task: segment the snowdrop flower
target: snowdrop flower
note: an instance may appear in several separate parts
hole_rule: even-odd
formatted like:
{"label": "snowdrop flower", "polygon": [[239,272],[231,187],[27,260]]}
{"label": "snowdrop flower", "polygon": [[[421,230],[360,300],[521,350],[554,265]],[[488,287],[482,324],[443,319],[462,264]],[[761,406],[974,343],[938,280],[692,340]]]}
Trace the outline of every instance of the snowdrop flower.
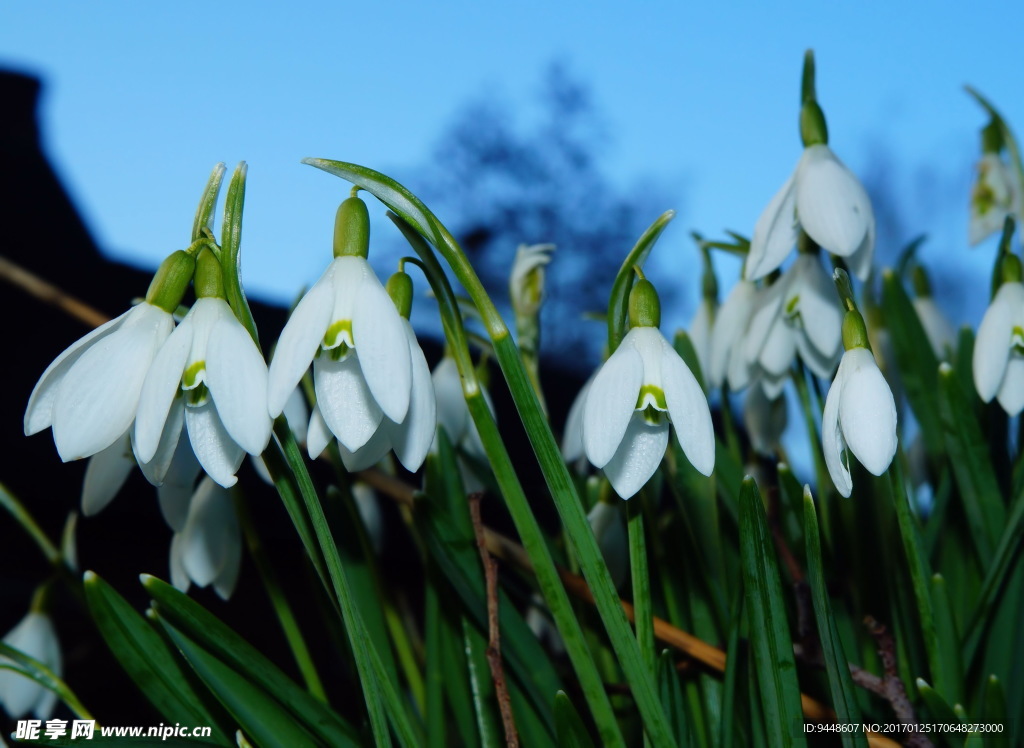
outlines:
{"label": "snowdrop flower", "polygon": [[62,352],[45,371],[31,394],[24,418],[24,434],[30,435],[51,427],[58,453],[64,462],[92,456],[108,448],[127,432],[134,419],[144,381],[152,361],[174,327],[173,315],[192,277],[194,261],[185,251],[177,251],[165,260],[156,274],[144,300],[127,312],[95,329]]}
{"label": "snowdrop flower", "polygon": [[[797,353],[814,374],[823,378],[830,376],[839,354],[843,312],[833,284],[816,256],[802,253],[782,277],[762,292],[752,314],[744,341],[745,353],[748,362],[779,383],[788,372]],[[778,393],[774,386],[765,391],[773,399]]]}
{"label": "snowdrop flower", "polygon": [[[44,613],[32,610],[2,639],[4,643],[39,661],[60,677],[62,673],[62,659],[56,632],[50,617]],[[56,694],[28,678],[11,670],[0,669],[0,704],[12,719],[19,719],[31,713],[38,719],[44,720],[49,718],[56,704]]]}
{"label": "snowdrop flower", "polygon": [[228,492],[208,476],[202,480],[189,502],[184,526],[173,535],[170,552],[171,584],[186,593],[193,582],[200,587],[211,585],[222,599],[229,599],[235,588],[240,571],[242,556],[241,532],[237,516]]}
{"label": "snowdrop flower", "polygon": [[973,372],[975,384],[980,398],[988,404],[995,396],[1008,415],[1014,416],[1024,411],[1024,286],[1021,282],[1021,263],[1015,255],[1006,255],[1003,260],[1004,282],[999,288],[979,326],[973,353]]}
{"label": "snowdrop flower", "polygon": [[749,384],[751,376],[751,369],[745,355],[743,343],[751,316],[759,295],[759,290],[752,281],[741,280],[734,287],[718,311],[712,327],[710,349],[710,359],[707,376],[709,387],[721,387],[726,381],[733,391],[741,390]]}
{"label": "snowdrop flower", "polygon": [[714,436],[709,408],[702,389],[684,362],[659,331],[660,307],[654,285],[642,278],[634,285],[629,301],[631,328],[615,351],[597,372],[587,394],[583,416],[583,443],[588,458],[595,467],[602,469],[619,496],[629,498],[642,488],[657,469],[667,448],[669,422],[674,423],[679,444],[694,467],[704,475],[710,475],[714,466]]}
{"label": "snowdrop flower", "polygon": [[[459,452],[458,462],[465,492],[472,493],[483,491],[484,485],[476,475],[471,461],[487,462],[486,452],[477,428],[469,412],[463,391],[461,379],[455,359],[446,354],[432,372],[431,377],[436,400],[437,416],[437,430],[443,427],[452,445]],[[487,389],[480,383],[480,391],[488,408],[494,416],[494,406]],[[429,451],[436,453],[439,447],[436,434]]]}
{"label": "snowdrop flower", "polygon": [[[984,152],[977,166],[977,178],[971,190],[969,225],[969,242],[972,246],[979,243],[993,233],[1001,230],[1007,215],[1013,215],[1020,219],[1024,205],[1024,187],[1020,183],[1020,176],[1015,168],[1001,158],[997,149]],[[984,142],[988,128],[983,131],[983,148],[987,148]]]}
{"label": "snowdrop flower", "polygon": [[177,397],[184,402],[184,421],[194,453],[205,471],[222,486],[229,487],[237,482],[236,473],[245,453],[259,455],[269,443],[272,423],[266,412],[267,368],[262,356],[248,332],[237,319],[225,299],[219,262],[210,250],[204,248],[198,256],[195,283],[197,300],[154,358],[141,392],[135,426],[135,448],[140,462],[148,462],[158,453]]}
{"label": "snowdrop flower", "polygon": [[267,404],[271,418],[281,414],[288,397],[312,362],[317,405],[325,425],[350,452],[356,452],[370,440],[385,416],[395,424],[403,423],[410,408],[413,367],[408,336],[393,302],[367,261],[369,222],[365,204],[353,196],[343,202],[338,211],[335,233],[335,259],[296,307],[280,337],[270,366]]}
{"label": "snowdrop flower", "polygon": [[806,147],[794,173],[772,199],[755,225],[745,276],[749,281],[762,278],[781,265],[796,243],[801,228],[818,245],[833,254],[848,258],[855,274],[863,280],[869,273],[875,238],[875,219],[868,195],[858,180],[824,143]]}
{"label": "snowdrop flower", "polygon": [[823,452],[827,468],[834,484],[842,496],[849,497],[852,491],[850,456],[851,452],[870,473],[879,476],[888,468],[895,454],[897,444],[896,427],[897,418],[893,396],[867,345],[867,331],[860,313],[854,309],[847,312],[843,327],[843,338],[846,349],[826,399],[822,420]]}

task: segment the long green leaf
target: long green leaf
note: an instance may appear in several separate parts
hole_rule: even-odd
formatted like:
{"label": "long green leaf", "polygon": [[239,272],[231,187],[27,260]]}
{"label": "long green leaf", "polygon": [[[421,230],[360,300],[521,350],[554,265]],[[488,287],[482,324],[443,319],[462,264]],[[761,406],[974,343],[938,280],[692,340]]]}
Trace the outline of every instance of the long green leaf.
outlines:
{"label": "long green leaf", "polygon": [[557,691],[554,701],[554,711],[557,733],[557,744],[559,748],[593,748],[593,743],[579,715],[568,696],[562,691]]}
{"label": "long green leaf", "polygon": [[145,588],[155,602],[155,608],[160,618],[258,687],[288,710],[293,719],[307,725],[309,729],[327,743],[352,743],[356,738],[357,732],[329,707],[316,699],[295,683],[270,660],[192,598],[155,577],[144,575],[142,579]]}
{"label": "long green leaf", "polygon": [[0,671],[7,670],[15,672],[33,681],[40,686],[56,694],[60,700],[64,702],[79,719],[94,719],[80,700],[61,678],[56,675],[47,665],[0,640]]}
{"label": "long green leaf", "polygon": [[[83,589],[92,617],[110,649],[139,689],[167,721],[186,724],[215,726],[217,722],[189,681],[179,657],[143,617],[108,584],[93,572],[85,572]],[[227,725],[220,725],[216,736],[225,744],[230,744]]]}
{"label": "long green leaf", "polygon": [[218,163],[213,169],[201,197],[194,220],[191,237],[191,241],[194,242],[201,238],[203,229],[212,229],[212,217],[219,194],[222,180],[227,168],[224,163]]}
{"label": "long green leaf", "polygon": [[[244,733],[261,746],[314,746],[322,744],[308,728],[269,694],[238,671],[204,649],[168,622],[162,620],[157,613],[157,620],[162,623],[170,637],[197,674],[216,696],[240,726]],[[355,741],[350,740],[337,745],[358,745]]]}
{"label": "long green leaf", "polygon": [[676,669],[673,654],[670,650],[664,650],[658,659],[657,673],[660,694],[664,708],[669,717],[677,743],[680,747],[688,745],[685,717],[686,708],[684,701],[684,695]]}
{"label": "long green leaf", "polygon": [[740,525],[741,553],[747,615],[750,622],[750,637],[766,726],[771,744],[777,746],[794,746],[794,735],[802,733],[801,696],[798,683],[786,608],[773,544],[761,499],[754,480],[749,477],[744,480],[740,496]]}
{"label": "long green leaf", "polygon": [[945,440],[977,551],[983,568],[989,568],[996,544],[1005,525],[1005,509],[996,477],[988,452],[987,444],[967,396],[961,388],[952,367],[944,363],[938,369],[940,415]]}
{"label": "long green leaf", "polygon": [[[847,657],[843,649],[827,592],[821,551],[820,536],[814,502],[809,487],[805,487],[803,504],[808,578],[816,621],[835,711],[839,724],[860,724],[861,719]],[[840,736],[844,746],[863,746],[867,744],[864,734],[860,732],[842,732]]]}
{"label": "long green leaf", "polygon": [[221,237],[222,250],[221,259],[222,274],[226,299],[235,315],[249,333],[258,349],[260,345],[258,333],[241,281],[241,259],[240,252],[242,225],[242,217],[245,195],[247,172],[247,164],[243,161],[238,164],[229,184],[225,203]]}

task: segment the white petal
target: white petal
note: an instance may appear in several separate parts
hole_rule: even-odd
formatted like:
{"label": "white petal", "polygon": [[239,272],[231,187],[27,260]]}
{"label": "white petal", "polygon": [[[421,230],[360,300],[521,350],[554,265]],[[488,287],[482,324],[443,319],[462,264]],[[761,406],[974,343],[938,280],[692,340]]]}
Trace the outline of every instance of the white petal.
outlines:
{"label": "white petal", "polygon": [[235,475],[246,452],[234,442],[224,427],[211,400],[203,404],[197,407],[186,407],[185,419],[191,445],[196,457],[203,468],[211,478],[225,488],[232,486],[238,481]]}
{"label": "white petal", "polygon": [[383,536],[383,522],[379,500],[371,487],[357,480],[351,487],[352,497],[371,543],[375,553],[379,554],[382,548]]}
{"label": "white petal", "polygon": [[703,298],[691,323],[689,330],[689,335],[700,366],[703,377],[706,383],[709,375],[711,343],[711,332],[715,309],[715,303]]}
{"label": "white petal", "polygon": [[615,491],[622,499],[628,499],[643,487],[658,468],[668,445],[668,423],[664,421],[655,425],[648,423],[641,412],[634,411],[616,452],[604,466],[604,472]]}
{"label": "white petal", "polygon": [[856,348],[845,352],[844,363],[847,369],[839,406],[839,419],[844,438],[854,455],[868,471],[875,475],[881,475],[889,467],[897,447],[895,406],[892,394],[871,353],[865,348]]}
{"label": "white petal", "polygon": [[990,402],[996,394],[1004,378],[1009,359],[1012,332],[1014,324],[1020,324],[1021,317],[1024,312],[1024,285],[1017,283],[1004,283],[999,289],[983,318],[978,330],[973,353],[973,371],[975,384],[980,398],[985,402]]}
{"label": "white petal", "polygon": [[192,346],[194,331],[193,317],[190,313],[170,335],[155,356],[147,374],[140,395],[134,430],[135,448],[140,463],[150,462],[157,452],[172,403],[179,390]]}
{"label": "white petal", "polygon": [[703,391],[686,364],[670,345],[663,339],[662,369],[663,385],[669,414],[681,447],[693,466],[702,474],[710,476],[714,468],[715,458],[715,446],[713,426],[709,407]]}
{"label": "white petal", "polygon": [[773,377],[763,373],[758,380],[758,385],[766,397],[770,400],[774,400],[778,398],[782,392],[788,379],[788,373],[777,377]]}
{"label": "white petal", "polygon": [[353,472],[364,470],[380,462],[391,448],[391,443],[386,430],[382,426],[367,442],[354,452],[349,451],[339,440],[339,449],[346,471]]}
{"label": "white petal", "polygon": [[87,457],[107,447],[126,431],[135,417],[141,390],[149,367],[160,346],[173,329],[173,318],[164,311],[143,303],[135,307],[118,330],[93,344],[68,371],[57,392],[53,407],[53,432],[58,452],[64,461]]}
{"label": "white petal", "polygon": [[183,561],[185,546],[182,540],[182,532],[176,532],[173,536],[171,541],[169,567],[170,567],[170,576],[172,584],[175,588],[184,593],[188,591],[191,586],[191,580],[188,573],[185,569]]}
{"label": "white petal", "polygon": [[739,345],[747,328],[751,313],[758,291],[752,282],[740,281],[733,288],[719,310],[712,327],[709,370],[707,376],[709,386],[720,387],[724,383],[728,372],[731,355]]}
{"label": "white petal", "polygon": [[583,416],[583,443],[588,458],[595,467],[602,468],[612,459],[619,447],[636,406],[644,374],[641,354],[633,347],[624,341],[597,372],[587,395]]}
{"label": "white petal", "polygon": [[840,348],[843,313],[838,294],[831,278],[826,272],[817,257],[802,254],[795,263],[798,280],[794,290],[799,296],[798,306],[803,333],[814,347],[825,359],[830,359],[836,355]]}
{"label": "white petal", "polygon": [[263,452],[269,443],[272,421],[262,405],[267,402],[267,366],[249,334],[224,303],[224,314],[211,331],[207,349],[206,368],[206,381],[222,422],[234,441],[250,454],[257,455]]}
{"label": "white petal", "polygon": [[875,218],[872,212],[864,238],[860,245],[847,259],[847,265],[856,277],[862,281],[867,281],[871,271],[876,232]]}
{"label": "white petal", "polygon": [[785,321],[779,317],[770,329],[767,336],[764,340],[764,344],[757,362],[769,376],[778,377],[787,373],[792,365],[796,351],[798,332]]}
{"label": "white petal", "polygon": [[226,565],[228,556],[239,548],[240,540],[237,519],[228,492],[206,477],[200,484],[192,499],[185,528],[181,534],[183,547],[182,560],[183,566],[191,579],[202,588],[209,585]]}
{"label": "white petal", "polygon": [[761,455],[772,455],[778,446],[782,434],[786,427],[787,417],[785,399],[780,397],[769,399],[766,395],[763,387],[753,387],[749,391],[744,401],[743,409],[744,423],[750,436],[752,448]]}
{"label": "white petal", "polygon": [[748,324],[742,339],[743,355],[747,361],[753,363],[757,362],[773,328],[780,324],[783,312],[782,305],[794,277],[791,269],[770,286],[764,287],[758,292],[755,302],[752,306]]}
{"label": "white petal", "polygon": [[849,497],[852,491],[852,480],[848,465],[848,455],[845,461],[843,454],[847,446],[840,427],[839,414],[842,390],[845,377],[846,358],[844,357],[826,398],[822,419],[822,443],[824,459],[831,478],[836,488],[842,496]]}
{"label": "white petal", "polygon": [[336,264],[332,262],[323,275],[296,306],[278,340],[272,361],[269,367],[267,404],[269,415],[274,419],[283,411],[286,401],[308,368],[328,328],[334,303],[333,278]]}
{"label": "white petal", "polygon": [[[4,637],[3,642],[44,663],[59,676],[62,671],[62,662],[55,630],[50,617],[42,613],[30,612]],[[41,718],[48,717],[54,703],[45,697],[46,690],[31,680],[9,670],[0,670],[0,696],[10,717],[17,719],[33,711]]]}
{"label": "white petal", "polygon": [[305,440],[306,430],[310,415],[303,392],[301,387],[296,387],[286,402],[283,413],[295,437],[300,443]]}
{"label": "white petal", "polygon": [[588,379],[579,392],[571,405],[567,418],[561,445],[561,451],[564,459],[570,463],[580,459],[584,455],[582,432],[583,413],[587,394],[597,372],[595,371]]}
{"label": "white petal", "polygon": [[806,148],[797,168],[796,185],[797,217],[802,227],[811,238],[824,249],[834,254],[846,257],[852,255],[861,245],[873,220],[873,211],[867,194],[857,178],[840,162],[826,145],[814,145]]}
{"label": "white petal", "polygon": [[342,361],[334,361],[326,354],[317,358],[314,363],[314,382],[318,407],[328,427],[344,446],[352,451],[358,450],[377,430],[383,414],[368,387],[362,372],[358,355],[351,351]]}
{"label": "white petal", "polygon": [[773,197],[757,221],[751,241],[750,250],[744,271],[744,279],[751,281],[760,279],[779,267],[794,247],[797,239],[796,218],[796,196],[795,181],[797,172],[795,171]]}
{"label": "white petal", "polygon": [[[136,441],[137,426],[131,430],[132,440],[132,448],[135,454],[135,458],[146,479],[152,484],[158,486],[162,485],[179,445],[182,441],[180,437],[184,426],[184,401],[183,397],[177,397],[171,404],[170,411],[164,423],[162,433],[155,454],[148,462],[143,462],[139,457]],[[186,449],[191,452],[185,439]]]}
{"label": "white petal", "polygon": [[599,500],[587,515],[587,519],[596,538],[603,557],[616,587],[620,587],[625,582],[629,568],[628,541],[625,524],[618,506]]}
{"label": "white petal", "polygon": [[[457,445],[462,451],[480,461],[487,461],[486,451],[479,433],[476,423],[468,413],[468,404],[467,407],[466,429]],[[486,387],[481,386],[480,391],[486,405],[492,417],[496,419],[496,414],[493,402]],[[467,490],[467,493],[476,492]]]}
{"label": "white petal", "polygon": [[132,453],[130,435],[126,433],[109,447],[93,456],[87,465],[82,492],[82,512],[87,517],[97,514],[114,498],[123,486],[135,464]]}
{"label": "white petal", "polygon": [[801,359],[814,375],[822,379],[830,379],[840,357],[841,348],[830,355],[824,355],[809,341],[806,335],[800,334],[796,335],[797,350]]}
{"label": "white petal", "polygon": [[1024,408],[1024,359],[1018,354],[1014,354],[1009,360],[1004,378],[997,397],[1000,404],[1009,416],[1017,416]]}
{"label": "white petal", "polygon": [[170,528],[179,533],[184,529],[192,496],[195,490],[197,480],[202,469],[187,438],[181,438],[178,443],[162,484],[157,489],[159,504],[163,518]]}
{"label": "white petal", "polygon": [[952,326],[938,307],[932,296],[914,298],[912,302],[936,357],[940,360],[947,358],[947,346],[951,349],[955,347],[955,334]]}
{"label": "white petal", "polygon": [[234,534],[227,541],[225,564],[212,583],[216,594],[223,600],[229,600],[237,585],[238,578],[240,574],[242,561],[242,548],[240,531],[236,521]]}
{"label": "white petal", "polygon": [[352,321],[355,346],[367,385],[380,409],[394,422],[403,422],[409,406],[412,371],[408,341],[397,309],[378,279],[367,265],[366,275],[359,287]]}
{"label": "white petal", "polygon": [[307,449],[310,459],[318,459],[329,444],[333,436],[325,421],[318,405],[314,407],[310,418],[306,438]]}
{"label": "white petal", "polygon": [[438,426],[444,428],[453,445],[461,440],[469,419],[468,408],[465,402],[460,376],[455,359],[445,355],[431,374],[435,397]]}
{"label": "white petal", "polygon": [[64,377],[79,358],[90,346],[118,329],[131,310],[107,322],[91,331],[63,351],[45,370],[31,393],[24,418],[24,430],[26,435],[31,435],[49,427],[52,422],[52,409],[57,390]]}
{"label": "white petal", "polygon": [[412,375],[409,408],[405,419],[399,425],[387,419],[383,424],[396,455],[404,467],[411,472],[417,471],[424,461],[436,431],[437,419],[433,385],[430,370],[411,326],[407,320],[402,320],[409,346],[412,370]]}

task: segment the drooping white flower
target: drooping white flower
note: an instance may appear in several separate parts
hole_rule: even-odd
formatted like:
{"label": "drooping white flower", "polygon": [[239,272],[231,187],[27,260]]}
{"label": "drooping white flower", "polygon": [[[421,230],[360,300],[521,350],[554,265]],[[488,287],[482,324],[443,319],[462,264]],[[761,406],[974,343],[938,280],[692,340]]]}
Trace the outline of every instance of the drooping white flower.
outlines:
{"label": "drooping white flower", "polygon": [[141,462],[149,462],[157,452],[176,398],[180,392],[185,403],[184,420],[193,450],[204,470],[222,486],[229,487],[237,481],[235,474],[245,453],[259,455],[269,443],[272,424],[266,412],[267,374],[266,364],[249,334],[237,319],[224,298],[204,296],[198,299],[155,357],[141,393],[135,427],[135,449]]}
{"label": "drooping white flower", "polygon": [[1002,283],[983,318],[978,330],[973,353],[973,372],[975,384],[980,398],[987,403],[995,397],[1010,416],[1018,415],[1024,408],[1024,286],[1020,281]]}
{"label": "drooping white flower", "polygon": [[704,475],[710,475],[714,466],[714,439],[710,411],[703,392],[690,370],[656,327],[636,326],[628,332],[616,350],[597,373],[588,392],[583,415],[583,441],[587,457],[595,467],[601,468],[621,498],[630,498],[649,480],[661,462],[668,444],[669,421],[674,424],[681,447],[693,466]]}
{"label": "drooping white flower", "polygon": [[[764,372],[770,380],[780,381],[788,372],[797,353],[808,367],[819,377],[828,378],[835,366],[841,345],[841,331],[843,312],[832,282],[818,258],[810,254],[801,254],[780,279],[761,293],[753,311],[744,341],[745,355],[749,364]],[[771,392],[768,397],[773,398],[778,392]]]}
{"label": "drooping white flower", "polygon": [[128,429],[135,417],[140,395],[147,372],[157,352],[174,327],[172,314],[144,300],[127,312],[95,329],[62,352],[44,372],[31,394],[24,418],[24,434],[30,435],[51,427],[58,452],[63,462],[84,458],[98,453],[115,443]]}
{"label": "drooping white flower", "polygon": [[[350,471],[363,470],[379,462],[392,449],[404,467],[411,472],[418,470],[425,459],[434,438],[437,420],[434,387],[430,371],[411,325],[407,319],[401,318],[411,363],[411,384],[409,404],[404,420],[396,424],[385,413],[373,435],[358,449],[350,450],[340,442],[340,451],[345,468]],[[306,440],[310,457],[314,459],[320,455],[330,440],[331,433],[318,403],[311,416]]]}
{"label": "drooping white flower", "polygon": [[184,593],[193,582],[200,587],[211,585],[222,599],[229,599],[236,585],[242,561],[241,529],[229,493],[207,475],[200,483],[190,500],[184,527],[173,535],[170,553],[171,583]]}
{"label": "drooping white flower", "polygon": [[871,474],[880,475],[889,467],[895,454],[897,444],[896,427],[897,418],[893,396],[870,350],[865,347],[853,347],[844,353],[835,378],[827,395],[822,420],[823,453],[829,473],[841,496],[849,497],[852,491],[852,481],[850,469],[850,452]]}
{"label": "drooping white flower", "polygon": [[[3,642],[46,665],[59,678],[62,673],[62,658],[56,632],[50,617],[44,613],[31,611],[10,631],[3,637]],[[8,669],[0,669],[0,704],[12,719],[19,719],[31,713],[41,720],[49,719],[56,704],[57,695],[27,677]],[[0,664],[6,659],[0,657]]]}
{"label": "drooping white flower", "polygon": [[830,253],[848,258],[851,268],[858,277],[865,280],[870,269],[875,237],[875,220],[869,197],[859,181],[825,144],[819,143],[806,147],[794,172],[770,202],[756,223],[745,269],[745,278],[752,281],[762,278],[780,266],[795,246],[800,228],[817,244]]}
{"label": "drooping white flower", "polygon": [[993,233],[1002,230],[1006,217],[1012,214],[1020,218],[1024,209],[1024,188],[1020,183],[1017,170],[1001,158],[998,153],[985,152],[977,165],[977,179],[972,188],[970,200],[969,241],[970,245],[976,245]]}
{"label": "drooping white flower", "polygon": [[292,391],[312,362],[318,408],[325,423],[346,449],[354,453],[371,439],[385,414],[393,423],[403,423],[409,410],[412,382],[412,366],[409,342],[399,312],[364,257],[340,256],[333,260],[323,275],[298,304],[281,334],[270,368],[267,405],[272,418],[279,415]]}
{"label": "drooping white flower", "polygon": [[913,299],[912,303],[935,355],[940,360],[948,357],[947,350],[955,349],[956,334],[952,325],[939,308],[933,297],[929,296],[918,296]]}
{"label": "drooping white flower", "polygon": [[760,292],[752,281],[741,280],[735,285],[718,311],[712,327],[710,350],[710,361],[707,373],[709,387],[721,387],[726,381],[734,392],[741,390],[750,383],[751,368],[745,355],[743,341]]}

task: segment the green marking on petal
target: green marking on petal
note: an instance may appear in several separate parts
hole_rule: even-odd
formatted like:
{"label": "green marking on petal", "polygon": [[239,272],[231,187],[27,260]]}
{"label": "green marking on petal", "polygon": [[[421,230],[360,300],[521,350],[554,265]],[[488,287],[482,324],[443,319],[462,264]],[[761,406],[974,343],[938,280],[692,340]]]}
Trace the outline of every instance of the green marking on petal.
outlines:
{"label": "green marking on petal", "polygon": [[209,391],[205,383],[200,381],[193,388],[186,391],[186,405],[196,407],[205,404],[209,397]]}
{"label": "green marking on petal", "polygon": [[651,425],[659,425],[668,417],[666,412],[657,410],[654,406],[649,406],[643,409],[642,416],[647,423]]}
{"label": "green marking on petal", "polygon": [[1020,326],[1013,326],[1011,334],[1011,349],[1013,353],[1024,355],[1024,329]]}
{"label": "green marking on petal", "polygon": [[186,368],[182,377],[182,389],[187,390],[191,390],[197,387],[203,380],[203,376],[205,369],[205,360],[201,360],[193,363]]}
{"label": "green marking on petal", "polygon": [[336,347],[326,350],[326,355],[333,361],[337,362],[342,360],[353,350],[347,343],[343,342],[336,346]]}
{"label": "green marking on petal", "polygon": [[323,338],[322,347],[327,350],[335,348],[344,343],[349,347],[354,347],[354,341],[352,329],[352,323],[350,319],[345,319],[334,322],[328,329]]}
{"label": "green marking on petal", "polygon": [[650,407],[663,411],[667,411],[667,404],[664,392],[661,388],[648,384],[646,384],[641,387],[635,410],[644,410]]}
{"label": "green marking on petal", "polygon": [[790,317],[797,315],[799,312],[798,308],[800,299],[799,294],[797,294],[790,298],[785,305],[785,314]]}

